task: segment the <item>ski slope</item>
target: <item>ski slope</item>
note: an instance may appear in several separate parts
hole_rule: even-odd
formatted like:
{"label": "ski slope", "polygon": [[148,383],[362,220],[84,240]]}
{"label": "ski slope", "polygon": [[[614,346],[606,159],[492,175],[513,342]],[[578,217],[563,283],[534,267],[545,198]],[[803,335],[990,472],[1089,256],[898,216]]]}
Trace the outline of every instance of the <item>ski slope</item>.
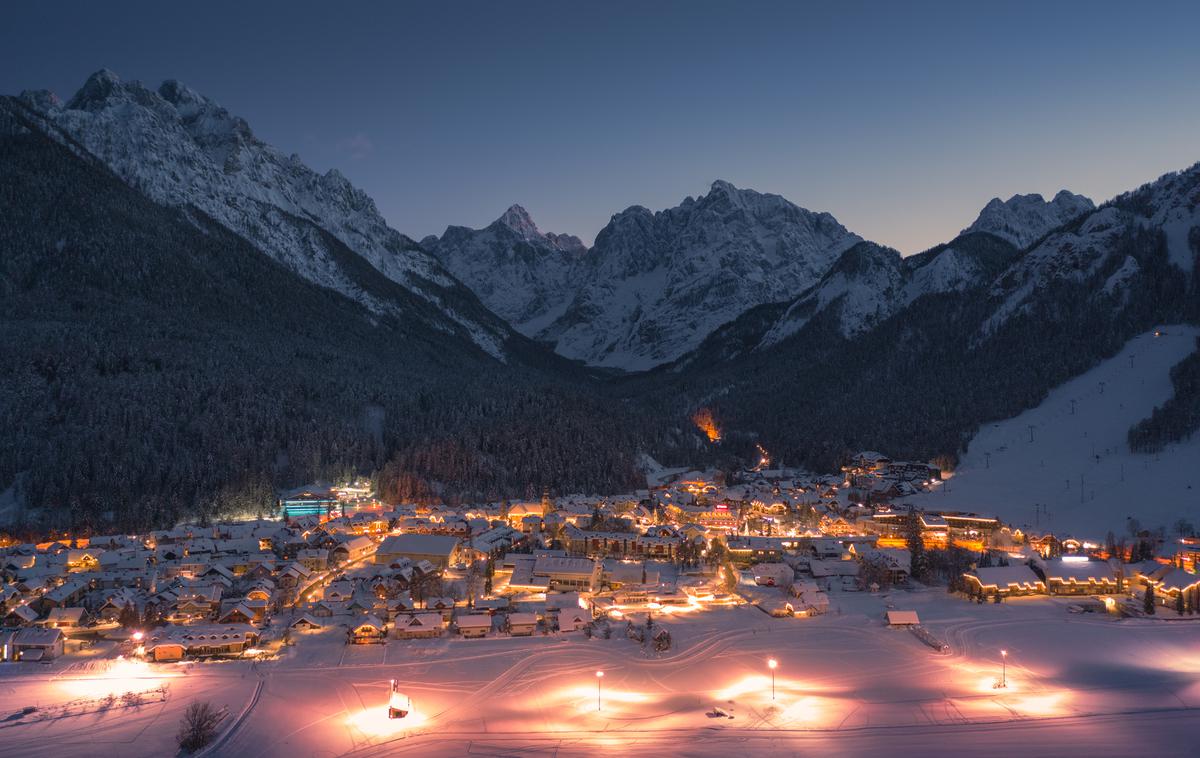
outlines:
{"label": "ski slope", "polygon": [[1150,332],[1130,340],[1119,354],[1052,391],[1041,405],[1008,420],[984,426],[974,437],[953,478],[938,492],[911,497],[912,503],[932,508],[965,510],[994,515],[1016,526],[1102,540],[1109,530],[1124,535],[1129,517],[1137,519],[1144,528],[1166,527],[1168,531],[1180,517],[1195,522],[1200,515],[1200,434],[1153,455],[1130,453],[1126,440],[1128,429],[1173,395],[1169,369],[1194,350],[1199,327],[1174,325],[1162,327],[1162,337]]}

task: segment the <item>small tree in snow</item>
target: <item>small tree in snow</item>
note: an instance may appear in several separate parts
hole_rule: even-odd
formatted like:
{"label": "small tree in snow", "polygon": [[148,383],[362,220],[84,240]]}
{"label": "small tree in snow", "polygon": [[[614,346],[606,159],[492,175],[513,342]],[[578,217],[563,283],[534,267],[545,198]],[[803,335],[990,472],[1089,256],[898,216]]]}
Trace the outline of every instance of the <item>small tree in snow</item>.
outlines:
{"label": "small tree in snow", "polygon": [[118,615],[118,623],[125,628],[136,626],[141,622],[141,617],[131,602],[127,602]]}
{"label": "small tree in snow", "polygon": [[1153,615],[1155,612],[1155,591],[1153,585],[1148,585],[1144,594],[1144,612],[1148,615]]}
{"label": "small tree in snow", "polygon": [[190,703],[181,721],[179,732],[177,736],[180,748],[188,752],[193,752],[209,744],[215,736],[217,727],[223,717],[222,713],[208,701]]}

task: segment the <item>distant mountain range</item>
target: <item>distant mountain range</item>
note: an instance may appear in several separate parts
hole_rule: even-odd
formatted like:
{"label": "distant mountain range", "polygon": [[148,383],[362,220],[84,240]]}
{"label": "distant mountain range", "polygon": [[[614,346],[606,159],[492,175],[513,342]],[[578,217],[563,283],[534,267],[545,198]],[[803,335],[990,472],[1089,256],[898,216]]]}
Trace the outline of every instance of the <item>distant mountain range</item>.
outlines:
{"label": "distant mountain range", "polygon": [[[10,367],[0,398],[0,521],[51,517],[62,523],[162,523],[189,513],[265,506],[274,487],[347,471],[376,471],[382,491],[393,498],[495,498],[551,489],[609,491],[634,487],[643,452],[665,463],[731,465],[761,444],[782,461],[828,468],[855,448],[883,449],[894,456],[954,459],[982,422],[1015,415],[1156,323],[1200,322],[1200,164],[1100,205],[1068,192],[992,200],[957,238],[909,258],[846,230],[833,216],[718,180],[707,193],[660,212],[634,206],[613,216],[590,249],[573,235],[544,233],[518,204],[482,230],[454,226],[419,243],[386,225],[371,199],[335,171],[320,174],[259,140],[243,120],[176,81],[151,89],[100,70],[66,103],[42,90],[0,100],[0,242],[0,340]],[[702,406],[722,429],[722,443],[713,446],[688,420]],[[1143,432],[1177,437],[1196,423],[1157,423]]]}
{"label": "distant mountain range", "polygon": [[[451,226],[441,238],[429,237],[421,242],[492,309],[524,334],[552,346],[560,354],[595,366],[640,371],[676,360],[697,347],[714,330],[756,306],[786,301],[806,291],[767,339],[766,345],[787,336],[836,299],[841,310],[843,335],[856,334],[924,294],[951,289],[962,290],[997,272],[988,262],[971,260],[953,248],[904,259],[895,251],[866,242],[840,225],[831,214],[810,212],[782,198],[715,181],[708,194],[655,214],[637,205],[614,216],[587,251],[575,236],[542,234],[524,209],[515,204],[498,220],[480,231]],[[1048,202],[1036,194],[991,200],[963,235],[987,233],[1017,250],[1094,208],[1091,200],[1063,190]]]}

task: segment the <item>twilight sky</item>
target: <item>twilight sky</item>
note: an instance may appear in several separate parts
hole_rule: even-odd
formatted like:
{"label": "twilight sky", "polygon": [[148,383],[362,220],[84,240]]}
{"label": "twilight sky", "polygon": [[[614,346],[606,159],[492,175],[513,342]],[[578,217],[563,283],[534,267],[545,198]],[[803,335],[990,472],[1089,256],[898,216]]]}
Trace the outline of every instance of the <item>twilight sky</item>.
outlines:
{"label": "twilight sky", "polygon": [[1200,3],[1003,3],[693,2],[285,3],[87,3],[25,3],[6,9],[0,31],[0,94],[47,87],[66,99],[99,67],[155,86],[165,78],[177,78],[244,117],[260,137],[322,171],[335,166],[371,195],[392,225],[417,239],[453,224],[485,226],[515,201],[525,205],[543,230],[576,233],[589,243],[613,213],[635,203],[657,210],[706,191],[713,178],[782,195],[806,208],[828,211],[863,236],[912,254],[954,236],[992,196],[1071,189],[1099,201],[1200,159]]}

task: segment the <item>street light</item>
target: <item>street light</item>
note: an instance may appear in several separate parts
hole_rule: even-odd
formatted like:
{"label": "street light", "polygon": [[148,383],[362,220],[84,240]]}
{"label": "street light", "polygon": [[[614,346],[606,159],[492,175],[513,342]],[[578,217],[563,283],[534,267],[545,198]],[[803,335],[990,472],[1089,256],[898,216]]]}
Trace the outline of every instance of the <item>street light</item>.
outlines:
{"label": "street light", "polygon": [[1006,668],[1007,650],[1001,649],[1002,661],[1002,677],[1000,687],[1002,688],[1006,688]]}
{"label": "street light", "polygon": [[604,672],[598,669],[595,673],[597,681],[597,711],[601,711],[601,685]]}
{"label": "street light", "polygon": [[772,658],[767,661],[767,664],[771,672],[771,698],[773,702],[775,699],[775,671],[778,666],[777,659]]}

